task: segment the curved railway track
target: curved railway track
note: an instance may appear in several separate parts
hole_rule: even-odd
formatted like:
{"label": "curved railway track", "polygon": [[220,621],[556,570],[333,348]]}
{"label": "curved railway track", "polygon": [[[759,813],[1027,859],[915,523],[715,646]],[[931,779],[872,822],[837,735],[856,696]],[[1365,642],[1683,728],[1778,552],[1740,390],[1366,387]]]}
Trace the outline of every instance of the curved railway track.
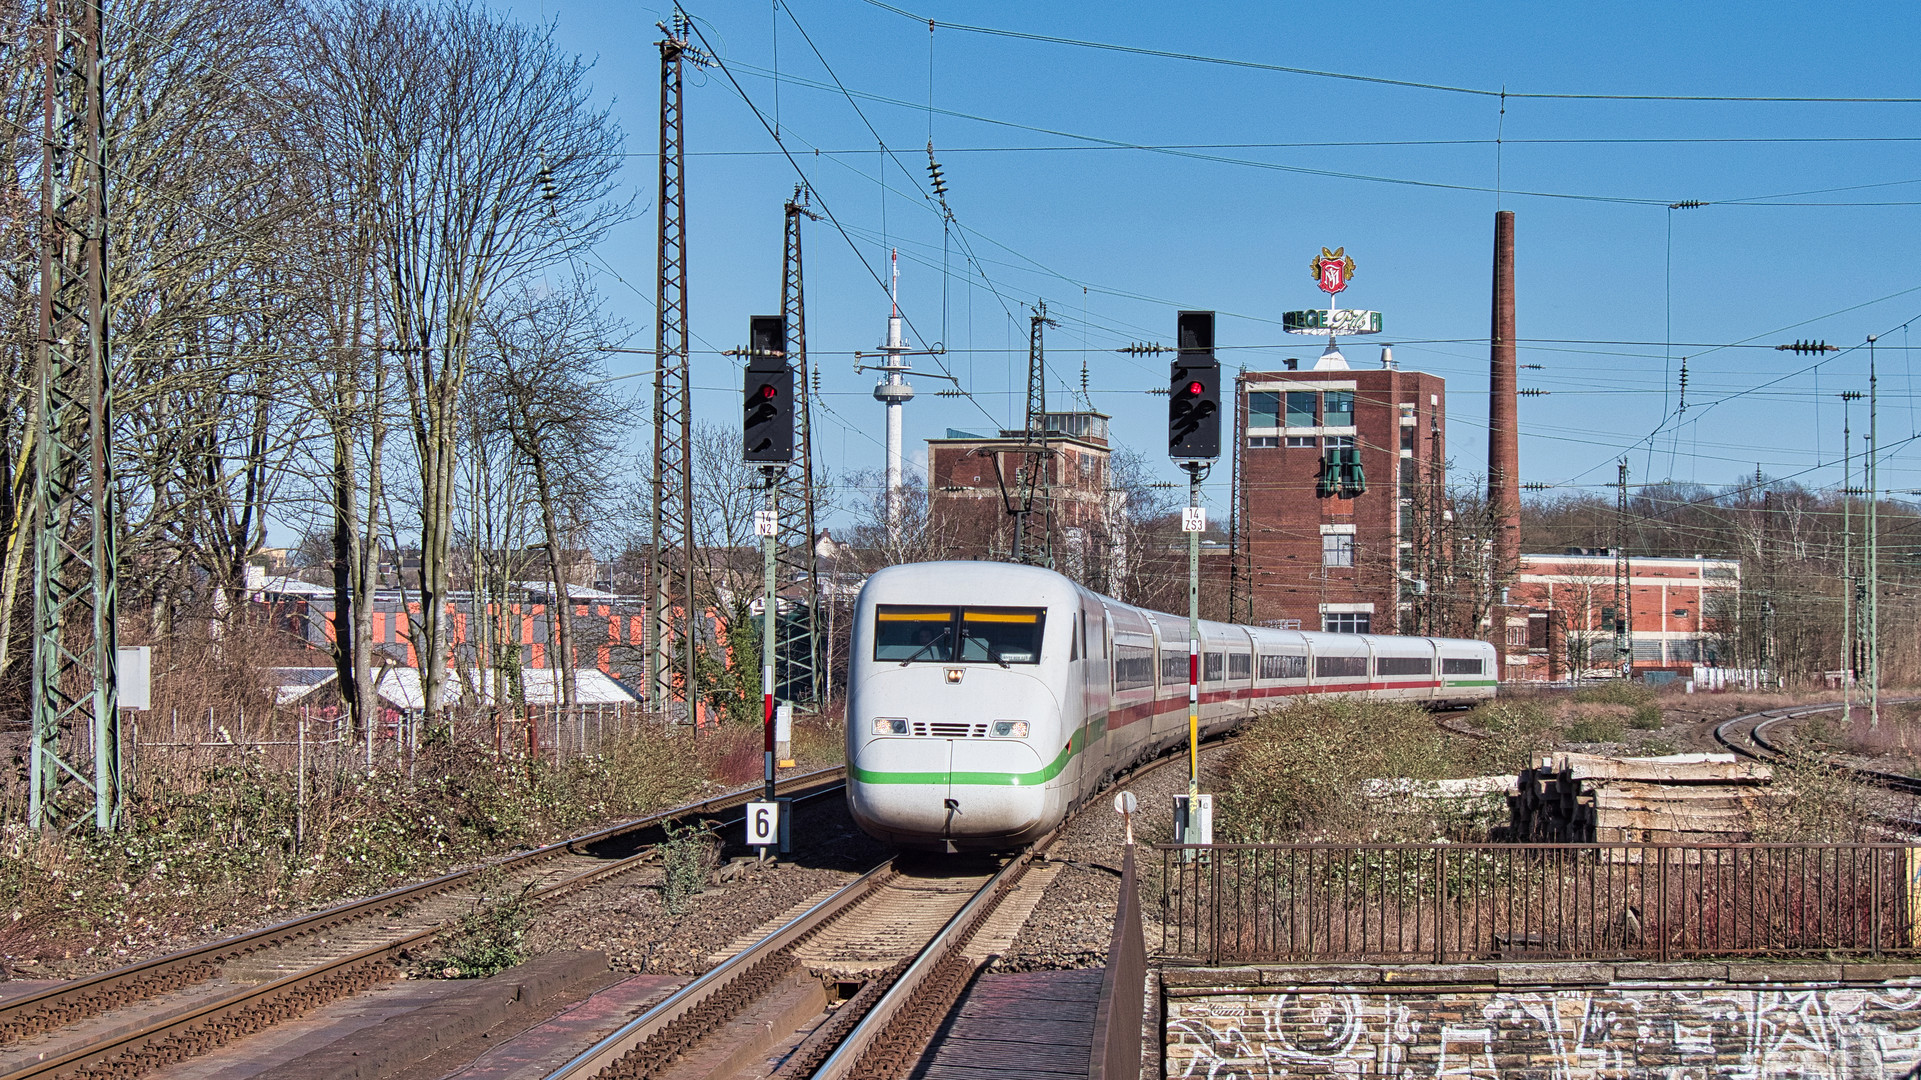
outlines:
{"label": "curved railway track", "polygon": [[[1762,762],[1774,762],[1785,756],[1782,749],[1769,735],[1777,726],[1820,714],[1841,711],[1844,707],[1840,702],[1819,705],[1791,707],[1745,714],[1720,723],[1714,729],[1714,739],[1735,754]],[[1864,782],[1912,794],[1921,794],[1921,778],[1855,767],[1847,765],[1845,772]],[[1884,704],[1915,702],[1921,698],[1905,697],[1883,699]]]}
{"label": "curved railway track", "polygon": [[[1067,827],[1066,823],[997,866],[944,860],[942,873],[893,858],[791,919],[549,1074],[548,1080],[682,1080],[735,1073],[744,1062],[700,1043],[711,1032],[770,1029],[784,980],[815,980],[851,995],[826,1004],[783,1038],[755,1046],[761,1064],[778,1056],[770,1080],[876,1080],[907,1075],[989,951],[979,941],[1017,931],[1026,914],[1004,912],[1031,865],[1043,856]],[[1117,781],[1112,790],[1134,782],[1154,769],[1186,760],[1180,753],[1150,761]],[[1095,811],[1106,800],[1096,797],[1076,813]]]}
{"label": "curved railway track", "polygon": [[[64,1076],[135,1077],[206,1051],[392,977],[394,957],[426,943],[479,899],[482,874],[505,873],[510,888],[530,887],[529,900],[544,905],[650,863],[652,849],[619,858],[595,853],[673,821],[716,816],[725,822],[761,793],[759,786],[676,807],[383,894],[320,911],[253,932],[66,983],[0,1005],[0,1078],[7,1080]],[[802,801],[826,797],[844,789],[844,769],[836,767],[786,779],[777,786],[782,795]]]}

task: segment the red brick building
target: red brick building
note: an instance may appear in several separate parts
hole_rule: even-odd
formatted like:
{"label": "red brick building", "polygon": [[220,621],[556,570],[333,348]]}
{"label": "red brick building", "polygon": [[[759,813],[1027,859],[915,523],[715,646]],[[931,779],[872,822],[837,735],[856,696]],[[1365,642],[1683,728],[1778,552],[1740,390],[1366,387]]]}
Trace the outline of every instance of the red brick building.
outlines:
{"label": "red brick building", "polygon": [[1239,483],[1246,500],[1242,533],[1251,580],[1252,618],[1257,622],[1314,630],[1399,633],[1408,519],[1424,485],[1439,486],[1444,460],[1445,385],[1437,376],[1390,367],[1354,370],[1335,352],[1310,371],[1249,372],[1239,377],[1239,427],[1245,440]]}
{"label": "red brick building", "polygon": [[1695,664],[1718,664],[1722,653],[1720,628],[1733,619],[1741,579],[1738,559],[1633,557],[1628,561],[1629,587],[1625,604],[1617,589],[1615,556],[1604,549],[1560,554],[1522,554],[1517,581],[1510,587],[1507,613],[1508,661],[1502,676],[1508,680],[1554,680],[1620,673],[1619,630],[1629,627],[1635,674],[1656,670],[1690,672]]}
{"label": "red brick building", "polygon": [[[1012,519],[1007,509],[1009,499],[1017,500],[1021,487],[1020,472],[1028,462],[1021,431],[1004,431],[988,436],[950,429],[946,438],[926,440],[930,516],[953,536],[959,548],[979,555],[1002,556],[1012,548]],[[1108,515],[1109,416],[1096,412],[1044,413],[1047,432],[1046,461],[1052,506],[1052,532],[1057,561],[1081,558]]]}

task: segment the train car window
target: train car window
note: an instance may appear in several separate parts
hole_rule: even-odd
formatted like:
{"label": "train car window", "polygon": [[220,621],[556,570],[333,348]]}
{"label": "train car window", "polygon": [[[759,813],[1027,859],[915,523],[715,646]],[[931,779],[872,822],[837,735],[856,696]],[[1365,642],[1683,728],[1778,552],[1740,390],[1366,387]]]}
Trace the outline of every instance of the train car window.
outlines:
{"label": "train car window", "polygon": [[1483,658],[1442,658],[1442,673],[1449,675],[1478,675],[1483,673]]}
{"label": "train car window", "polygon": [[1241,653],[1233,653],[1228,655],[1228,675],[1231,680],[1245,680],[1250,678],[1252,661],[1251,654]]}
{"label": "train car window", "polygon": [[1306,655],[1262,654],[1259,661],[1260,678],[1264,680],[1277,679],[1302,679],[1307,677],[1307,659]]}
{"label": "train car window", "polygon": [[1368,674],[1368,659],[1364,656],[1316,656],[1315,661],[1315,674],[1317,678],[1343,678],[1354,677],[1365,678]]}
{"label": "train car window", "polygon": [[1223,670],[1223,653],[1209,652],[1204,654],[1203,671],[1203,681],[1210,682],[1221,682]]}
{"label": "train car window", "polygon": [[878,605],[876,610],[875,653],[876,661],[902,661],[949,662],[954,658],[954,623],[956,612],[954,608],[893,605]]}
{"label": "train car window", "polygon": [[1161,683],[1170,686],[1184,684],[1189,680],[1189,654],[1185,650],[1178,652],[1168,650],[1161,653]]}
{"label": "train car window", "polygon": [[1037,664],[1040,660],[1045,611],[1039,608],[983,607],[968,607],[961,610],[959,659],[963,661],[988,661],[1011,664]]}
{"label": "train car window", "polygon": [[1070,629],[1070,661],[1078,660],[1082,652],[1081,641],[1081,636],[1083,624],[1080,617],[1077,613],[1073,618],[1074,622]]}
{"label": "train car window", "polygon": [[1409,676],[1414,675],[1428,675],[1432,673],[1432,657],[1404,657],[1382,656],[1375,659],[1375,674],[1380,675]]}
{"label": "train car window", "polygon": [[1114,690],[1119,691],[1151,686],[1154,682],[1154,663],[1153,650],[1141,647],[1117,644],[1114,650]]}

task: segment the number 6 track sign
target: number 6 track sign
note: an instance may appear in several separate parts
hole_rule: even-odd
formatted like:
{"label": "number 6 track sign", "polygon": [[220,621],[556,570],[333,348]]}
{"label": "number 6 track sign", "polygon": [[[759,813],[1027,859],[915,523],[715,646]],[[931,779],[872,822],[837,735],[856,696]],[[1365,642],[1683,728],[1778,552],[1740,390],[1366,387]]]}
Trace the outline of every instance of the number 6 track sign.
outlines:
{"label": "number 6 track sign", "polygon": [[783,853],[788,850],[788,823],[784,805],[788,800],[750,802],[746,804],[746,847],[771,848]]}

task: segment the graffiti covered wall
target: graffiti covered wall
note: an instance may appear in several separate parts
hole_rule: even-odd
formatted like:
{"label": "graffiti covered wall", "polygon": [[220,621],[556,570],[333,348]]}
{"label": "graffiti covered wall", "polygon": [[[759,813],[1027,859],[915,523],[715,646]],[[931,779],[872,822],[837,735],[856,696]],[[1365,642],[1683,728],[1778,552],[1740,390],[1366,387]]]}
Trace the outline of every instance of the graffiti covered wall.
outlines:
{"label": "graffiti covered wall", "polygon": [[1761,1080],[1765,1078],[1921,1078],[1921,987],[1819,988],[1721,988],[1451,989],[1394,993],[1336,988],[1266,992],[1255,990],[1171,996],[1166,1000],[1166,1076],[1215,1080],[1294,1077],[1458,1078],[1464,1080]]}

